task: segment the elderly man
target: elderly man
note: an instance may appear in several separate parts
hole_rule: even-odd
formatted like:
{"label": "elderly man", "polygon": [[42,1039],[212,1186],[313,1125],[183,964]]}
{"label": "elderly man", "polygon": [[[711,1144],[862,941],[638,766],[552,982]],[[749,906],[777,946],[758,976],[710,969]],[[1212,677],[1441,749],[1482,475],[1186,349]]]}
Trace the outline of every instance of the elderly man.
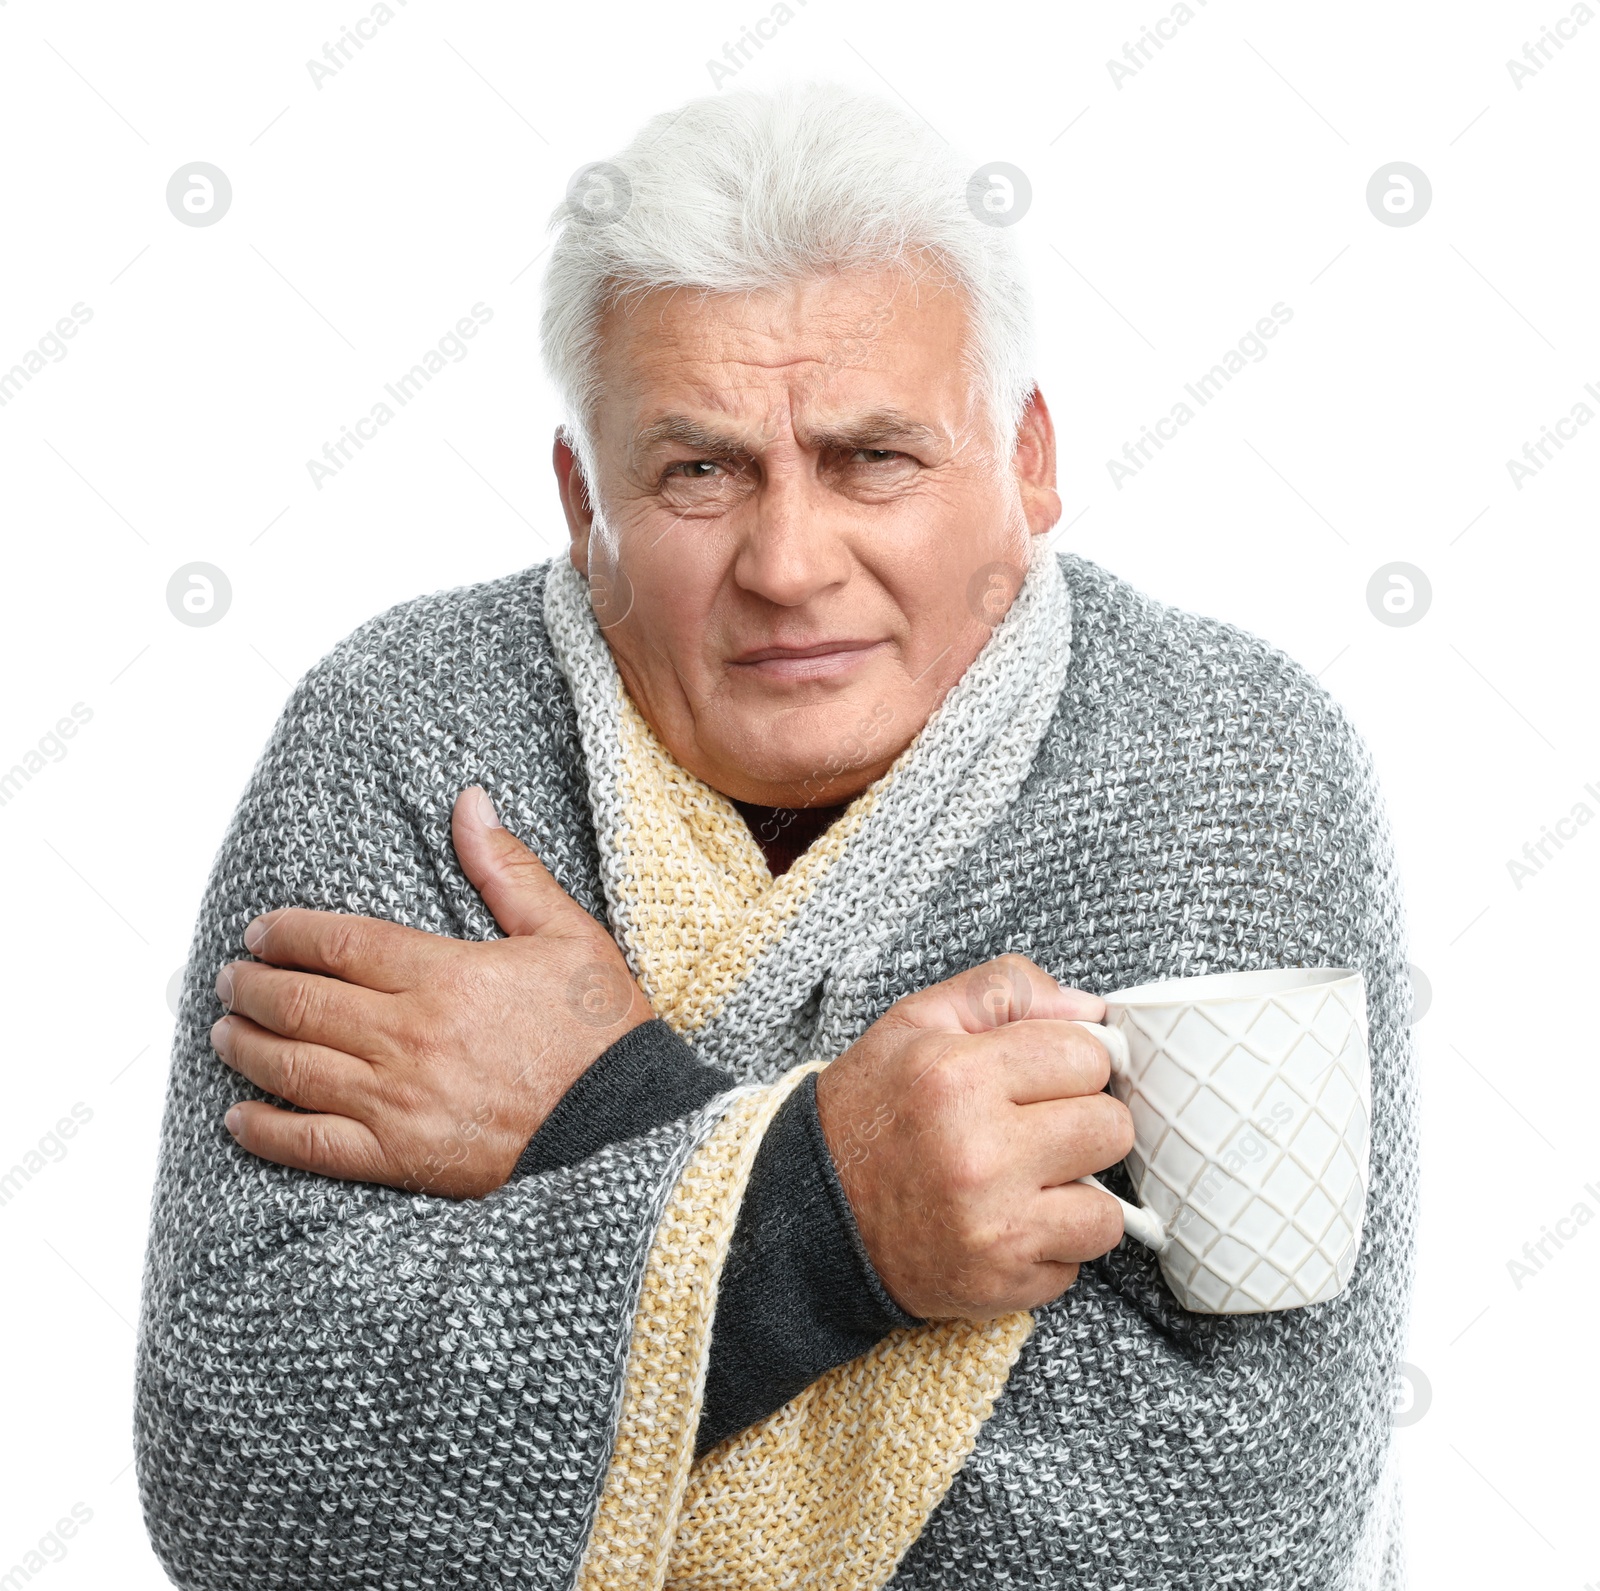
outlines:
{"label": "elderly man", "polygon": [[[718,1586],[1388,1587],[1401,1583],[1389,1402],[1405,1334],[1414,1218],[1415,1112],[1397,883],[1368,757],[1334,704],[1294,663],[1234,629],[1167,609],[1045,540],[1058,518],[1051,419],[1031,374],[1028,303],[1007,230],[989,225],[941,143],[885,105],[833,88],[709,99],[653,121],[563,209],[546,279],[545,357],[570,414],[554,453],[571,554],[522,574],[405,604],[357,631],[298,686],[222,846],[189,961],[153,1217],[136,1413],[145,1511],[161,1558],[183,1587]],[[1274,1314],[1207,1315],[1181,1309],[1093,1171],[1123,1193],[1132,1129],[1094,1033],[1104,989],[1191,972],[1340,963],[1366,974],[1374,1097],[1367,1227],[1356,1272],[1336,1299]]]}

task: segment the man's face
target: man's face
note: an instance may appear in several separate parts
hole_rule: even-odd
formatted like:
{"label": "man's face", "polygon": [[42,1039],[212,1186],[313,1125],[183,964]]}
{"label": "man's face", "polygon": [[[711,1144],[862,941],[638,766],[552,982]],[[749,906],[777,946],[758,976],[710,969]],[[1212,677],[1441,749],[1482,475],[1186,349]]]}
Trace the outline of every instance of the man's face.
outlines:
{"label": "man's face", "polygon": [[555,448],[577,570],[589,576],[595,609],[630,695],[672,755],[705,782],[733,798],[774,806],[828,805],[850,799],[888,768],[984,645],[1029,562],[1029,541],[1058,519],[1051,421],[1037,394],[1014,454],[1004,455],[959,359],[969,317],[962,294],[888,270],[842,273],[751,296],[662,290],[610,311],[602,325],[599,402],[594,418],[598,516],[564,443]]}

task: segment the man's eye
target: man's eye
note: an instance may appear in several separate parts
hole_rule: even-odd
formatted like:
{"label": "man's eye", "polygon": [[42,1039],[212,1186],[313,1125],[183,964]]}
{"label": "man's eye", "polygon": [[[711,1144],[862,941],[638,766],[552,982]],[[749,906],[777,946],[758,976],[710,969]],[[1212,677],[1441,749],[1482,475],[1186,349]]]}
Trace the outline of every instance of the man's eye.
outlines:
{"label": "man's eye", "polygon": [[852,456],[861,461],[871,464],[877,464],[903,458],[903,454],[893,450],[873,448],[860,448],[855,450]]}
{"label": "man's eye", "polygon": [[715,460],[689,460],[670,466],[666,473],[669,477],[674,476],[694,480],[707,480],[712,478],[712,472],[723,470],[723,466]]}

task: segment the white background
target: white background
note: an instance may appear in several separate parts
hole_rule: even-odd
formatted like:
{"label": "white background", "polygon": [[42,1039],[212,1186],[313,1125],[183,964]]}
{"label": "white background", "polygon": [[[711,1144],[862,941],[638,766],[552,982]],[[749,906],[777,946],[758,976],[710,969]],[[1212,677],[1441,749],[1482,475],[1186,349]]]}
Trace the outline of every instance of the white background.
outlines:
{"label": "white background", "polygon": [[[1424,1211],[1402,1448],[1416,1585],[1599,1584],[1594,1347],[1600,1219],[1517,1282],[1507,1264],[1580,1202],[1600,1216],[1592,993],[1600,824],[1582,827],[1517,885],[1507,863],[1581,802],[1600,814],[1600,751],[1592,695],[1600,423],[1587,426],[1519,489],[1505,463],[1600,384],[1593,244],[1600,21],[1518,84],[1505,64],[1568,9],[1530,3],[1292,6],[1213,0],[1119,87],[1105,63],[1171,8],[1150,4],[922,6],[791,0],[795,13],[728,86],[816,74],[872,88],[909,106],[972,159],[1020,166],[1034,193],[1019,230],[1040,299],[1043,384],[1059,422],[1068,544],[1165,599],[1246,625],[1323,675],[1375,748],[1409,891],[1413,958],[1433,990],[1416,1030],[1424,1089]],[[0,811],[7,1033],[0,1171],[23,1160],[76,1103],[93,1118],[0,1207],[6,1423],[0,1461],[0,1576],[78,1503],[93,1517],[39,1576],[49,1588],[164,1585],[141,1527],[131,1464],[130,1381],[145,1226],[171,1024],[167,997],[222,830],[293,679],[362,619],[414,594],[498,575],[550,554],[562,538],[547,456],[556,414],[536,359],[544,223],[578,165],[614,153],[646,115],[715,88],[706,62],[771,10],[762,4],[548,8],[414,0],[320,88],[305,64],[368,10],[334,4],[86,6],[0,0],[0,372],[82,303],[93,319],[0,410],[0,524],[4,525],[2,771],[81,702],[93,717]],[[469,350],[320,490],[305,465],[479,301],[494,315]],[[1138,476],[1115,485],[1106,463],[1278,302],[1293,320]],[[222,168],[234,198],[218,225],[182,226],[164,202],[169,177],[196,160]],[[194,560],[223,569],[233,597],[220,623],[190,628],[167,609],[168,578]],[[1382,225],[1365,202],[1369,177],[1398,160],[1426,172],[1434,198],[1416,225]],[[1374,571],[1400,561],[1425,571],[1432,604],[1411,626],[1380,623],[1365,595]]]}

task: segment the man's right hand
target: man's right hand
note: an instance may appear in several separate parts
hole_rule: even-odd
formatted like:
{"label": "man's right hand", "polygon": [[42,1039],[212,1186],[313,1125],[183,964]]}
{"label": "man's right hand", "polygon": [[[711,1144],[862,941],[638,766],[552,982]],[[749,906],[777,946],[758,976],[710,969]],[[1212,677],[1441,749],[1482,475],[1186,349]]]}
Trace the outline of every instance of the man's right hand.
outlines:
{"label": "man's right hand", "polygon": [[822,1128],[871,1260],[888,1292],[905,1311],[924,1318],[987,1319],[1054,1300],[1076,1280],[1080,1263],[1113,1249],[1123,1236],[1122,1211],[1112,1196],[1075,1180],[1118,1163],[1134,1145],[1133,1123],[1125,1105],[1104,1092],[1110,1059],[1097,1037],[1074,1023],[1103,1021],[1106,1006],[1099,997],[1063,987],[1026,957],[1008,954],[898,1001],[819,1076],[817,1094]]}

